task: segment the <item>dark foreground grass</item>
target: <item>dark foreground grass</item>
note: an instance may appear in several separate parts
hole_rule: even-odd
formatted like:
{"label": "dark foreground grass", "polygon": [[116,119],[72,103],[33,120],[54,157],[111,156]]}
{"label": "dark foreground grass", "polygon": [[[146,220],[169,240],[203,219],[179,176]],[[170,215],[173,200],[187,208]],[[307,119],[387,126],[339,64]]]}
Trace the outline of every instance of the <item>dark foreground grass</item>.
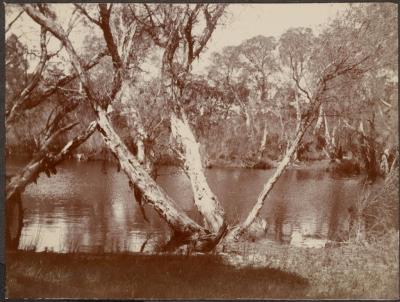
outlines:
{"label": "dark foreground grass", "polygon": [[94,255],[77,253],[71,254],[16,252],[6,254],[6,294],[8,298],[107,298],[122,299],[126,298],[165,299],[207,299],[217,298],[234,299],[265,298],[370,299],[399,299],[399,233],[394,231],[372,242],[348,242],[340,246],[320,249],[304,248],[282,245],[269,241],[251,243],[247,242],[229,245],[220,256],[210,255],[202,256],[117,254]]}
{"label": "dark foreground grass", "polygon": [[217,298],[293,298],[302,297],[308,285],[307,280],[295,274],[284,272],[275,268],[257,268],[247,267],[238,269],[230,265],[225,264],[216,256],[141,255],[127,254],[109,254],[103,255],[73,254],[68,255],[51,253],[16,252],[7,254],[6,279],[6,294],[8,298],[112,298],[116,299],[131,298],[185,299],[192,298],[196,299]]}

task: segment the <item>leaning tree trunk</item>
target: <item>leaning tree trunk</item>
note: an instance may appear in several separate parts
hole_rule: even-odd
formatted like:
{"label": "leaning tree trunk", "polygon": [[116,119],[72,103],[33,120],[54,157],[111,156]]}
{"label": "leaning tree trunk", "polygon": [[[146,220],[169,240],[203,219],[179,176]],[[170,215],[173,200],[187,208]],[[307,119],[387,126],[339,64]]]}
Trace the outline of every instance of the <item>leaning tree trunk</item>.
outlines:
{"label": "leaning tree trunk", "polygon": [[168,250],[173,250],[181,245],[186,244],[192,245],[194,251],[207,252],[213,249],[223,237],[226,232],[227,228],[226,224],[222,224],[218,231],[211,234],[205,229],[196,223],[177,207],[175,203],[155,181],[141,165],[137,159],[132,155],[113,128],[104,109],[94,106],[95,111],[98,119],[98,129],[102,136],[106,144],[116,157],[121,167],[129,179],[130,183],[134,184],[141,193],[144,201],[153,208],[170,227],[173,232],[173,235],[167,245]]}
{"label": "leaning tree trunk", "polygon": [[262,207],[263,207],[265,200],[269,193],[273,188],[276,183],[287,167],[290,163],[292,158],[299,146],[299,144],[305,132],[305,126],[297,134],[289,149],[287,150],[285,155],[279,164],[275,172],[264,186],[263,189],[259,195],[255,204],[246,219],[242,224],[237,227],[233,228],[227,237],[230,239],[236,239],[248,229],[256,219],[258,216]]}
{"label": "leaning tree trunk", "polygon": [[199,211],[204,218],[205,225],[207,229],[214,233],[218,232],[224,224],[225,219],[224,211],[217,198],[210,188],[206,179],[199,149],[199,145],[194,136],[186,117],[182,112],[182,119],[178,118],[173,112],[170,117],[172,134],[176,141],[183,151],[182,156],[184,163],[184,168],[190,180],[194,196],[195,203]]}
{"label": "leaning tree trunk", "polygon": [[7,202],[23,192],[27,185],[36,181],[40,173],[44,172],[50,175],[51,172],[55,171],[55,166],[65,159],[74,150],[92,135],[96,128],[96,122],[91,122],[85,131],[68,142],[59,153],[55,155],[51,153],[41,152],[40,156],[36,157],[32,160],[22,169],[21,173],[12,178],[10,182],[6,187],[6,200]]}

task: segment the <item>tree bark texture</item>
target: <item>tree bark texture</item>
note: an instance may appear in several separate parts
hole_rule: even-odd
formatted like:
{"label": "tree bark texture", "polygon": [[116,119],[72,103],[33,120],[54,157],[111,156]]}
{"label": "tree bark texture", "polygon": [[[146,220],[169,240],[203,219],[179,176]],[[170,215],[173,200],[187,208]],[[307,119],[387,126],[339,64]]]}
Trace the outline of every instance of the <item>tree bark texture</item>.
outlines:
{"label": "tree bark texture", "polygon": [[201,159],[199,144],[196,140],[185,115],[184,114],[180,120],[175,114],[171,114],[171,128],[172,134],[176,141],[183,151],[184,168],[190,180],[194,196],[195,205],[204,218],[205,227],[213,233],[218,232],[223,225],[225,220],[225,213],[217,198],[210,188],[207,181]]}

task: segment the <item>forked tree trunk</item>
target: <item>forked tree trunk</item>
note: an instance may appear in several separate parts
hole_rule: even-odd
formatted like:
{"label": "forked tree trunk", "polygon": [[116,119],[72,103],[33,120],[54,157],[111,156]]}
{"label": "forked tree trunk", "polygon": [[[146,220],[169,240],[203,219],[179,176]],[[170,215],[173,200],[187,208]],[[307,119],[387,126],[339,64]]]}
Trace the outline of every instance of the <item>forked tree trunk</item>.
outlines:
{"label": "forked tree trunk", "polygon": [[186,116],[182,114],[182,118],[180,120],[173,112],[170,117],[172,134],[183,151],[184,168],[190,180],[194,196],[195,205],[204,218],[205,225],[207,229],[214,233],[218,232],[224,223],[224,211],[217,198],[208,185],[203,166],[199,149],[199,145],[196,140],[191,129]]}
{"label": "forked tree trunk", "polygon": [[182,210],[178,209],[175,203],[166,193],[150,176],[140,164],[136,158],[132,155],[113,128],[104,109],[96,108],[98,119],[98,128],[106,144],[118,160],[121,167],[130,180],[142,193],[147,203],[154,208],[157,213],[166,221],[173,231],[183,236],[189,236],[195,233],[200,233],[205,230],[197,224],[185,214]]}
{"label": "forked tree trunk", "polygon": [[290,147],[286,152],[284,157],[279,164],[275,172],[264,186],[263,189],[259,195],[255,204],[245,220],[242,224],[235,228],[233,228],[227,237],[230,239],[237,239],[242,233],[246,231],[259,215],[260,211],[264,204],[265,200],[269,193],[273,188],[276,183],[287,167],[290,163],[292,158],[299,146],[299,144],[305,132],[305,127],[299,131],[296,136]]}
{"label": "forked tree trunk", "polygon": [[[147,203],[154,208],[157,213],[162,217],[173,230],[175,235],[182,238],[191,237],[191,240],[201,240],[215,244],[217,237],[210,238],[202,236],[206,233],[204,229],[187,216],[183,211],[177,208],[173,200],[157,184],[150,176],[131,153],[119,137],[112,126],[107,116],[106,110],[100,106],[102,102],[94,93],[91,87],[89,77],[82,67],[81,60],[77,54],[66,34],[60,25],[52,19],[46,17],[29,5],[24,5],[25,10],[35,21],[44,26],[58,38],[63,43],[65,48],[69,55],[72,64],[79,75],[85,91],[97,118],[98,128],[106,144],[118,160],[121,167],[127,176],[131,183],[136,185],[141,191]],[[101,11],[103,21],[102,28],[106,27],[104,31],[105,38],[108,42],[114,65],[116,67],[113,87],[112,91],[113,93],[120,89],[119,77],[121,70],[117,70],[121,64],[119,56],[115,50],[114,43],[110,37],[111,32],[107,25],[107,12],[105,7],[102,7],[103,11]]]}

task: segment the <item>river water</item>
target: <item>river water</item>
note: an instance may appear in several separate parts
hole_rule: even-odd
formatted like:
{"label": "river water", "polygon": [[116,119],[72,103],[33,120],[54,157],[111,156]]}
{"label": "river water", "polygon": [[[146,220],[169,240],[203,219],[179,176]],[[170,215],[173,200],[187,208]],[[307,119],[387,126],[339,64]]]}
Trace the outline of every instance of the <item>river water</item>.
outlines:
{"label": "river water", "polygon": [[[100,162],[85,162],[67,161],[58,167],[58,173],[50,178],[43,174],[35,184],[30,184],[22,196],[24,224],[19,245],[19,249],[32,249],[37,251],[72,252],[89,252],[140,251],[143,246],[145,251],[153,248],[167,237],[168,229],[166,225],[151,208],[145,208],[147,222],[140,210],[128,185],[128,178],[113,165]],[[291,169],[285,172],[276,185],[265,203],[261,216],[267,220],[269,226],[267,237],[282,242],[286,242],[295,228],[305,235],[334,239],[346,228],[349,215],[348,208],[359,198],[361,183],[360,178],[334,178],[324,171]],[[226,211],[229,222],[233,223],[243,220],[253,205],[264,184],[274,170],[226,169],[207,169],[207,177],[212,190],[217,195]],[[195,208],[189,180],[176,167],[161,167],[157,181],[188,215],[200,223],[202,219]],[[7,173],[12,173],[22,167],[22,163],[17,161],[7,161]]]}

